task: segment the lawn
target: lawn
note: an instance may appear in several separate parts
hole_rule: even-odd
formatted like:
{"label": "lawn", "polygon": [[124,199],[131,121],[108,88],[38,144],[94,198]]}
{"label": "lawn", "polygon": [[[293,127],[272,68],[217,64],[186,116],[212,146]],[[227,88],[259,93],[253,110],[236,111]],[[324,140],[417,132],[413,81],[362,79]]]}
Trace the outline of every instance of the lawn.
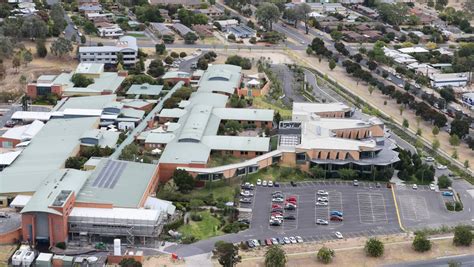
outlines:
{"label": "lawn", "polygon": [[287,118],[291,118],[292,114],[291,110],[281,105],[274,104],[267,101],[264,98],[260,97],[254,97],[252,100],[253,106],[257,108],[264,109],[272,109],[278,111],[283,119]]}
{"label": "lawn", "polygon": [[148,37],[144,34],[136,33],[128,33],[125,35],[130,36],[137,38],[143,38]]}
{"label": "lawn", "polygon": [[281,167],[275,166],[273,167],[269,167],[261,170],[256,173],[251,174],[244,178],[244,181],[254,183],[259,179],[264,180],[269,180],[283,182],[308,180],[313,179],[303,172],[297,169],[289,167]]}
{"label": "lawn", "polygon": [[171,191],[165,188],[164,188],[157,192],[157,198],[173,201],[180,199],[179,201],[183,201],[187,202],[193,199],[200,199],[206,202],[213,199],[209,199],[211,193],[214,201],[215,201],[219,198],[225,199],[225,201],[233,201],[236,188],[238,187],[238,183],[233,183],[228,180],[222,180],[220,181],[208,182],[203,188],[195,189],[188,193],[184,194],[178,192],[173,190]]}
{"label": "lawn", "polygon": [[215,167],[242,162],[243,160],[242,158],[238,158],[230,155],[212,155],[209,161],[208,166],[209,167]]}
{"label": "lawn", "polygon": [[213,216],[211,214],[209,211],[198,212],[202,217],[202,221],[197,222],[190,220],[189,224],[184,225],[178,228],[178,232],[182,233],[184,237],[185,236],[189,236],[191,235],[195,237],[200,240],[206,239],[215,236],[221,235],[224,233],[217,229],[220,225],[220,220]]}

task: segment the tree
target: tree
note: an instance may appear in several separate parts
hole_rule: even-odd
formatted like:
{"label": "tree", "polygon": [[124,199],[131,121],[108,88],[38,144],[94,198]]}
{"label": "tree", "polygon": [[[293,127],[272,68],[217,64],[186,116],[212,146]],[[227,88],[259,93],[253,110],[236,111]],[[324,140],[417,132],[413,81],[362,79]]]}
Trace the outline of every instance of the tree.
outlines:
{"label": "tree", "polygon": [[73,82],[75,88],[76,87],[86,87],[94,83],[93,79],[89,78],[82,74],[78,73],[75,73],[71,78],[71,82]]}
{"label": "tree", "polygon": [[81,35],[80,38],[80,40],[81,44],[85,44],[87,40],[86,39],[85,35]]}
{"label": "tree", "polygon": [[224,128],[225,132],[231,135],[235,135],[242,130],[242,126],[239,122],[232,120],[230,120],[225,123]]}
{"label": "tree", "polygon": [[22,60],[25,66],[26,67],[28,63],[29,63],[33,60],[33,56],[30,50],[22,50],[21,52]]}
{"label": "tree", "polygon": [[21,65],[21,59],[19,55],[18,54],[14,56],[12,60],[12,66],[15,70],[15,72],[18,72],[18,69]]}
{"label": "tree", "polygon": [[469,226],[461,225],[455,227],[453,242],[454,246],[470,246],[472,243],[473,235]]}
{"label": "tree", "polygon": [[293,23],[293,25],[296,29],[299,19],[300,21],[300,17],[297,11],[297,7],[292,7],[294,8],[288,8],[284,10],[282,17],[289,22]]}
{"label": "tree", "polygon": [[435,152],[436,151],[439,149],[440,145],[440,143],[438,139],[436,137],[432,142],[432,148]]}
{"label": "tree", "polygon": [[73,51],[73,47],[71,41],[62,37],[58,37],[51,45],[51,49],[50,47],[51,52],[53,55],[61,57],[68,54]]}
{"label": "tree", "polygon": [[83,166],[87,160],[87,158],[79,156],[80,157],[70,157],[66,160],[65,164],[65,168],[77,169],[78,170],[82,169]]}
{"label": "tree", "polygon": [[151,61],[149,66],[148,69],[147,73],[153,77],[156,78],[164,74],[165,73],[165,69],[161,60],[160,59],[156,59]]}
{"label": "tree", "polygon": [[365,251],[367,256],[374,257],[379,257],[383,255],[384,251],[384,244],[379,240],[375,238],[371,238],[366,242],[365,247]]}
{"label": "tree", "polygon": [[222,266],[227,267],[232,267],[234,266],[241,261],[241,257],[238,254],[239,249],[238,246],[234,245],[234,244],[221,241],[219,241],[215,243],[215,247],[213,251],[213,254],[217,257],[218,261]]}
{"label": "tree", "polygon": [[296,6],[296,12],[299,18],[299,19],[303,21],[305,25],[305,31],[307,35],[309,32],[308,19],[309,21],[309,14],[310,14],[312,10],[310,6],[304,2]]}
{"label": "tree", "polygon": [[164,60],[165,63],[169,65],[173,63],[174,60],[173,59],[171,56],[167,56]]}
{"label": "tree", "polygon": [[403,3],[391,4],[385,3],[381,3],[377,6],[379,13],[380,17],[383,21],[392,25],[397,26],[404,22],[406,14],[408,13],[408,6]]}
{"label": "tree", "polygon": [[265,266],[268,267],[283,267],[286,265],[287,259],[285,251],[278,245],[274,246],[271,246],[267,251],[265,254]]}
{"label": "tree", "polygon": [[334,31],[331,32],[330,35],[332,39],[336,42],[338,42],[342,39],[343,35],[342,32],[334,30]]}
{"label": "tree", "polygon": [[192,32],[188,32],[184,37],[185,44],[193,44],[198,40],[198,36],[194,33]]}
{"label": "tree", "polygon": [[45,40],[43,39],[37,39],[36,42],[36,52],[38,56],[42,58],[46,57],[46,56],[48,52],[45,45]]}
{"label": "tree", "polygon": [[197,68],[203,70],[207,70],[208,66],[208,61],[203,57],[202,57],[198,59],[197,64]]}
{"label": "tree", "polygon": [[439,134],[439,130],[440,131],[438,126],[434,126],[433,131],[432,129],[432,133],[435,137],[436,136]]}
{"label": "tree", "polygon": [[9,58],[13,55],[14,49],[13,51],[13,46],[12,42],[9,37],[4,37],[0,36],[0,60],[2,59]]}
{"label": "tree", "polygon": [[469,121],[465,119],[459,119],[455,118],[451,123],[451,133],[452,135],[456,135],[460,138],[464,138],[469,132]]}
{"label": "tree", "polygon": [[321,167],[319,166],[315,166],[309,169],[310,172],[314,178],[325,178],[326,171]]}
{"label": "tree", "polygon": [[175,39],[174,35],[164,35],[163,34],[162,39],[165,44],[171,44],[173,43]]}
{"label": "tree", "polygon": [[156,54],[161,55],[162,55],[166,52],[166,48],[165,44],[156,44],[155,46],[155,50]]}
{"label": "tree", "polygon": [[439,188],[447,188],[451,186],[452,185],[452,181],[445,175],[443,175],[438,178],[438,184]]}
{"label": "tree", "polygon": [[317,254],[317,259],[321,262],[325,264],[327,264],[331,262],[333,257],[335,256],[335,254],[334,250],[331,249],[323,246],[324,247],[320,248]]}
{"label": "tree", "polygon": [[439,92],[441,97],[445,99],[447,104],[448,103],[451,102],[455,100],[455,97],[454,92],[452,88],[442,88]]}
{"label": "tree", "polygon": [[194,187],[195,182],[193,177],[186,171],[181,169],[175,169],[174,174],[173,172],[172,178],[174,182],[179,189],[180,192],[185,193],[191,191]]}
{"label": "tree", "polygon": [[416,252],[425,252],[430,250],[432,245],[430,240],[428,239],[424,233],[417,233],[413,241],[412,246]]}
{"label": "tree", "polygon": [[67,23],[64,16],[65,12],[60,3],[57,3],[51,6],[50,16],[53,23],[52,30],[52,32],[54,36],[58,36],[65,28],[67,24]]}
{"label": "tree", "polygon": [[367,64],[369,69],[372,70],[372,71],[376,69],[378,65],[377,64],[376,62],[372,61],[368,61]]}
{"label": "tree", "polygon": [[331,59],[329,62],[329,68],[332,70],[336,67],[336,63],[334,59]]}
{"label": "tree", "polygon": [[170,55],[171,57],[175,59],[179,58],[179,54],[177,52],[173,51],[172,51]]}
{"label": "tree", "polygon": [[403,119],[403,121],[402,125],[404,128],[408,128],[409,127],[409,123],[407,119]]}
{"label": "tree", "polygon": [[41,38],[41,39],[46,37],[48,33],[48,28],[46,24],[43,20],[36,16],[28,16],[23,22],[20,29],[21,32],[23,37],[32,39]]}
{"label": "tree", "polygon": [[272,23],[277,22],[281,15],[279,8],[274,4],[272,3],[266,2],[262,2],[259,6],[256,11],[255,15],[258,22],[266,28],[267,30],[272,31]]}
{"label": "tree", "polygon": [[338,173],[341,179],[346,180],[351,180],[356,177],[357,174],[355,170],[347,168],[343,168],[339,170]]}
{"label": "tree", "polygon": [[465,168],[469,168],[470,164],[469,165],[469,160],[465,160],[463,164]]}
{"label": "tree", "polygon": [[232,33],[228,35],[227,38],[227,39],[232,41],[236,41],[236,36]]}
{"label": "tree", "polygon": [[119,262],[119,266],[124,267],[142,267],[142,264],[138,261],[137,261],[133,258],[124,258]]}
{"label": "tree", "polygon": [[186,52],[180,52],[179,57],[181,58],[185,58],[187,56]]}
{"label": "tree", "polygon": [[455,134],[452,134],[449,139],[449,143],[454,147],[458,146],[460,145],[460,141],[459,137]]}

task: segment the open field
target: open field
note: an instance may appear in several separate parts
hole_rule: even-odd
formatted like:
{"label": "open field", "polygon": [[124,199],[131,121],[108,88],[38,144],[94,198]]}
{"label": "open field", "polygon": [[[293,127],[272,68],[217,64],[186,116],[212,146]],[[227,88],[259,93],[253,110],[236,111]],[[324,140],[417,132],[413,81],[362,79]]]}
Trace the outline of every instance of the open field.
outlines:
{"label": "open field", "polygon": [[197,222],[190,220],[189,224],[186,224],[178,228],[178,232],[182,233],[184,237],[185,236],[193,236],[200,240],[203,240],[215,236],[224,234],[223,232],[217,229],[220,223],[219,219],[215,217],[208,211],[203,211],[196,213],[202,216],[202,220]]}

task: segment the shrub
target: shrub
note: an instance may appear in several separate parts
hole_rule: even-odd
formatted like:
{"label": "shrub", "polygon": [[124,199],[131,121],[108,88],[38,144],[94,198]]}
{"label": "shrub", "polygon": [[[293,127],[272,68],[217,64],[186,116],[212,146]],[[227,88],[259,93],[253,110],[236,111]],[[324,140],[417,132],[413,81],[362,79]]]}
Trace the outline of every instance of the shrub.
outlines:
{"label": "shrub", "polygon": [[202,219],[203,219],[201,215],[196,213],[194,213],[190,215],[191,219],[191,220],[196,221],[202,221]]}
{"label": "shrub", "polygon": [[430,241],[431,240],[428,240],[425,234],[421,233],[416,235],[414,240],[413,241],[412,245],[415,251],[420,252],[424,252],[430,250],[432,245]]}
{"label": "shrub", "polygon": [[459,246],[469,246],[472,244],[473,234],[471,231],[471,227],[464,225],[460,225],[455,227],[453,242],[454,245]]}
{"label": "shrub", "polygon": [[452,181],[445,175],[443,175],[438,178],[438,184],[439,188],[447,188],[451,186],[452,185]]}
{"label": "shrub", "polygon": [[366,242],[365,247],[365,251],[367,256],[374,257],[379,257],[383,255],[384,251],[384,247],[383,243],[379,240],[375,238],[371,238]]}
{"label": "shrub", "polygon": [[452,211],[454,211],[454,203],[452,202],[447,202],[445,203],[447,210]]}
{"label": "shrub", "polygon": [[327,264],[331,262],[335,254],[334,250],[330,249],[326,247],[322,247],[318,252],[317,255],[317,259],[321,262],[325,264]]}
{"label": "shrub", "polygon": [[58,242],[56,245],[57,248],[65,250],[63,249],[66,249],[66,245],[65,242]]}
{"label": "shrub", "polygon": [[189,244],[193,243],[197,241],[196,237],[192,235],[188,235],[190,236],[184,236],[181,240],[182,243],[185,244]]}
{"label": "shrub", "polygon": [[463,210],[463,206],[461,202],[457,201],[455,202],[454,203],[454,210],[457,211],[461,211]]}

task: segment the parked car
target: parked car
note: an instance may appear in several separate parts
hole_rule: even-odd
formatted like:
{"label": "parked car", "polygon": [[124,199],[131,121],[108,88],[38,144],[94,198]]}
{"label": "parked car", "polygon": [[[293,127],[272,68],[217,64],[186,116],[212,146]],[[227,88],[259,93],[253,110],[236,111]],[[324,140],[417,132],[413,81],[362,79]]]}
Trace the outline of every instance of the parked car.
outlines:
{"label": "parked car", "polygon": [[425,160],[427,162],[433,162],[436,160],[432,157],[426,157]]}
{"label": "parked car", "polygon": [[328,192],[323,190],[318,190],[317,193],[317,195],[324,196],[328,196]]}
{"label": "parked car", "polygon": [[267,186],[267,181],[265,180],[263,180],[262,185],[262,186],[266,187],[264,186]]}
{"label": "parked car", "polygon": [[335,210],[334,210],[330,212],[331,217],[332,215],[341,216],[342,217],[343,216],[343,212]]}
{"label": "parked car", "polygon": [[326,197],[318,197],[318,202],[328,202],[328,198]]}
{"label": "parked car", "polygon": [[453,192],[447,191],[443,191],[442,194],[444,196],[448,196],[449,197],[454,195]]}
{"label": "parked car", "polygon": [[279,243],[280,245],[284,245],[285,243],[284,238],[278,238]]}
{"label": "parked car", "polygon": [[250,191],[241,191],[240,195],[246,197],[253,196],[253,192],[252,194]]}
{"label": "parked car", "polygon": [[341,216],[334,215],[330,217],[330,220],[333,221],[342,221],[344,220],[342,216]]}
{"label": "parked car", "polygon": [[268,185],[269,187],[273,187],[273,181],[268,181]]}
{"label": "parked car", "polygon": [[272,212],[283,212],[283,209],[279,208],[274,208],[273,207]]}
{"label": "parked car", "polygon": [[287,210],[296,210],[296,206],[294,205],[286,205],[284,209]]}
{"label": "parked car", "polygon": [[439,170],[446,170],[447,168],[447,166],[439,164],[437,166],[438,171]]}
{"label": "parked car", "polygon": [[282,206],[277,204],[272,204],[272,209],[282,209]]}
{"label": "parked car", "polygon": [[433,184],[433,183],[429,185],[430,190],[434,191],[436,189],[435,184]]}
{"label": "parked car", "polygon": [[297,236],[295,237],[298,243],[303,243],[304,241],[301,236]]}
{"label": "parked car", "polygon": [[296,217],[293,215],[286,215],[288,216],[284,216],[283,219],[286,220],[296,220]]}
{"label": "parked car", "polygon": [[282,191],[274,191],[272,194],[272,196],[277,195],[283,195]]}
{"label": "parked car", "polygon": [[283,203],[284,201],[284,199],[282,198],[274,198],[273,197],[272,202],[279,203]]}
{"label": "parked car", "polygon": [[270,226],[281,226],[282,222],[279,220],[275,219],[271,219],[269,222]]}
{"label": "parked car", "polygon": [[274,182],[274,187],[280,187],[280,184],[278,182]]}
{"label": "parked car", "polygon": [[343,235],[339,232],[336,232],[334,233],[337,238],[339,239],[343,239]]}
{"label": "parked car", "polygon": [[376,184],[376,188],[381,188],[381,184],[377,182]]}
{"label": "parked car", "polygon": [[250,224],[250,220],[246,218],[242,218],[238,220],[239,223],[248,224],[246,225]]}
{"label": "parked car", "polygon": [[255,247],[255,243],[254,245],[253,240],[247,240],[246,242],[248,247],[251,248]]}
{"label": "parked car", "polygon": [[321,219],[317,219],[316,222],[316,224],[321,225],[327,225],[330,223],[326,220]]}
{"label": "parked car", "polygon": [[290,182],[291,186],[295,187],[298,185],[293,181]]}
{"label": "parked car", "polygon": [[282,216],[283,214],[283,212],[273,212],[272,211],[271,216],[278,216],[278,215]]}
{"label": "parked car", "polygon": [[256,183],[257,186],[260,186],[262,183],[261,179],[258,179]]}
{"label": "parked car", "polygon": [[417,190],[418,188],[417,184],[413,184],[412,187],[413,190]]}
{"label": "parked car", "polygon": [[391,188],[392,186],[390,182],[387,182],[386,186],[387,188]]}
{"label": "parked car", "polygon": [[326,206],[329,204],[326,202],[318,202],[320,201],[316,202],[316,206]]}
{"label": "parked car", "polygon": [[285,199],[288,201],[297,201],[297,198],[294,196],[290,196]]}
{"label": "parked car", "polygon": [[353,180],[353,186],[359,186],[359,184],[358,180]]}
{"label": "parked car", "polygon": [[247,204],[248,204],[252,203],[252,199],[250,198],[241,198],[240,201],[240,203]]}
{"label": "parked car", "polygon": [[270,239],[266,239],[265,242],[266,245],[269,246],[273,245],[272,240]]}
{"label": "parked car", "polygon": [[289,238],[287,237],[283,237],[283,240],[285,244],[290,244],[291,242]]}
{"label": "parked car", "polygon": [[248,182],[247,182],[241,185],[242,190],[243,189],[252,190],[254,189],[254,185]]}
{"label": "parked car", "polygon": [[12,120],[8,120],[5,124],[5,127],[11,128],[15,126],[17,124],[16,122]]}
{"label": "parked car", "polygon": [[275,238],[270,239],[272,240],[272,244],[274,245],[278,245],[279,243],[277,239]]}
{"label": "parked car", "polygon": [[292,244],[296,244],[297,242],[296,238],[292,236],[293,237],[289,237],[290,241]]}

